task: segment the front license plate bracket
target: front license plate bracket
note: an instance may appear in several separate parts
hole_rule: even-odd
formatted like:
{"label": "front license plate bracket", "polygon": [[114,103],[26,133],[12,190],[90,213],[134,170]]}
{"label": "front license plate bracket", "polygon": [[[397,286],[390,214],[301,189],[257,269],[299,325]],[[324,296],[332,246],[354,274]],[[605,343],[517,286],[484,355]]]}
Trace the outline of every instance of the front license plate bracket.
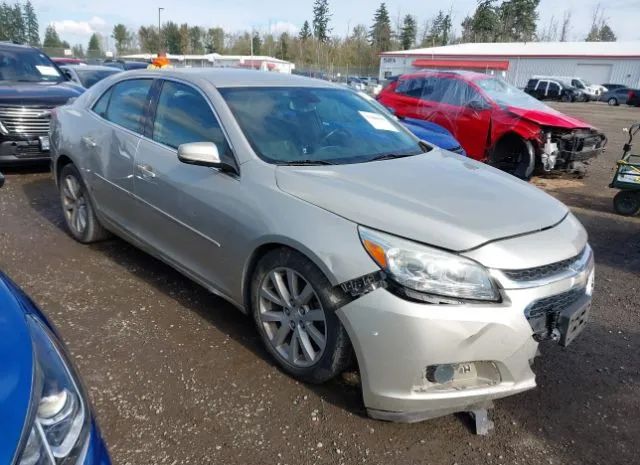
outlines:
{"label": "front license plate bracket", "polygon": [[564,347],[568,346],[584,329],[588,320],[591,303],[589,302],[576,307],[571,307],[560,313],[559,317],[558,326],[560,333],[560,337],[559,344]]}

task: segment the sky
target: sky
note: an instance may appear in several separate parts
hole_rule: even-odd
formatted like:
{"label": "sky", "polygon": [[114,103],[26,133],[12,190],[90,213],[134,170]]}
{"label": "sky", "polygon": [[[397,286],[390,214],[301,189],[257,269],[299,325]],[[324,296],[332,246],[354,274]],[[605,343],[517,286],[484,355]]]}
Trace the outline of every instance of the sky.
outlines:
{"label": "sky", "polygon": [[[262,32],[297,32],[305,20],[311,20],[313,0],[101,0],[32,0],[37,12],[43,36],[45,27],[52,22],[62,39],[72,44],[80,43],[86,46],[91,33],[96,32],[109,36],[114,24],[122,23],[135,30],[141,25],[158,24],[158,7],[163,7],[162,20],[209,27],[220,26],[231,32],[255,29]],[[542,25],[546,25],[553,17],[560,21],[565,10],[570,10],[572,15],[569,39],[574,40],[583,40],[589,29],[595,7],[599,2],[605,7],[604,16],[620,40],[640,40],[640,0],[541,0],[539,11]],[[477,0],[450,0],[450,3],[412,0],[388,0],[386,3],[394,23],[408,13],[417,16],[420,25],[437,14],[438,9],[451,9],[455,29],[459,32],[461,21],[476,8]],[[375,11],[380,2],[376,0],[328,0],[333,15],[330,25],[334,34],[343,36],[357,24],[370,25]]]}

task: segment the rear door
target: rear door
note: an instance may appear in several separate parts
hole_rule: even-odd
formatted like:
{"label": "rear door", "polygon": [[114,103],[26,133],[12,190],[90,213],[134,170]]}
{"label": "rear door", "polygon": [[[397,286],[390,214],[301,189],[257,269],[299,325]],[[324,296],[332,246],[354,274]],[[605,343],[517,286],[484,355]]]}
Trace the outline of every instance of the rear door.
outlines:
{"label": "rear door", "polygon": [[548,85],[547,92],[547,98],[556,100],[560,99],[562,90],[560,86],[557,82],[550,81]]}
{"label": "rear door", "polygon": [[389,100],[382,100],[383,105],[387,105],[393,108],[398,117],[423,118],[421,109],[423,102],[421,101],[425,79],[421,77],[414,77],[400,78],[394,90],[392,95],[389,96]]}
{"label": "rear door", "polygon": [[[159,83],[159,93],[155,107],[152,111],[152,123],[137,152],[135,163],[135,192],[140,201],[139,221],[141,238],[163,256],[181,268],[214,285],[222,283],[221,275],[226,269],[221,248],[233,232],[235,221],[227,213],[234,210],[231,206],[239,197],[240,182],[237,177],[208,167],[191,165],[180,162],[177,156],[177,149],[182,144],[192,142],[215,142],[221,157],[236,165],[230,146],[212,106],[204,95],[193,85],[166,79]],[[219,289],[226,293],[228,289]]]}
{"label": "rear door", "polygon": [[547,95],[547,89],[549,82],[545,80],[540,80],[537,85],[536,88],[535,94],[538,99],[545,99]]}
{"label": "rear door", "polygon": [[91,184],[93,197],[100,211],[123,228],[130,230],[135,229],[135,209],[132,204],[133,196],[134,157],[141,137],[146,112],[148,108],[152,79],[131,79],[116,83],[97,100],[89,114],[94,120],[91,124],[91,129],[86,132],[80,141],[90,158],[89,166],[94,179]]}

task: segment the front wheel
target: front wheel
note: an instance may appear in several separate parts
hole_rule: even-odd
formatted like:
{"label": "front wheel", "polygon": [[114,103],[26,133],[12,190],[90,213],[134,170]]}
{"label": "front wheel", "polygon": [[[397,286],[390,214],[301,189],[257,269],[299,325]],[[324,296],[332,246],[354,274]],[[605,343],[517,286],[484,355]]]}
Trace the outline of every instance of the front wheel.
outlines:
{"label": "front wheel", "polygon": [[608,101],[608,105],[611,106],[617,106],[618,104],[618,102],[616,98],[610,98]]}
{"label": "front wheel", "polygon": [[572,101],[572,98],[567,94],[563,94],[561,97],[561,101],[567,103]]}
{"label": "front wheel", "polygon": [[92,243],[106,238],[110,235],[102,226],[97,218],[86,187],[76,167],[72,164],[67,164],[62,168],[58,182],[60,198],[66,225],[73,238],[82,243]]}
{"label": "front wheel", "polygon": [[640,191],[629,191],[623,190],[616,194],[613,201],[616,213],[625,216],[634,216],[640,214]]}
{"label": "front wheel", "polygon": [[346,330],[335,313],[341,300],[323,273],[307,258],[291,249],[281,248],[269,252],[259,261],[251,283],[251,301],[253,318],[265,347],[284,371],[305,382],[322,383],[336,376],[347,368],[351,360],[352,351]]}

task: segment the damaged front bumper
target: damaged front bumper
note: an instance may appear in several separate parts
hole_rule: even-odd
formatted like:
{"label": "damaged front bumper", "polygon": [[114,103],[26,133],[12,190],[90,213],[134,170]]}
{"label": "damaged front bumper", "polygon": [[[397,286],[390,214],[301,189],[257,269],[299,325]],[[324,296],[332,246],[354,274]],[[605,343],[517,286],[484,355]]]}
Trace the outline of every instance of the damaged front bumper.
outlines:
{"label": "damaged front bumper", "polygon": [[595,130],[576,130],[569,132],[562,132],[550,130],[543,133],[543,141],[540,145],[540,156],[543,168],[546,172],[556,169],[571,170],[575,170],[585,162],[603,153],[606,147],[607,139],[605,135]]}
{"label": "damaged front bumper", "polygon": [[[547,279],[547,284],[536,281],[533,288],[510,282],[505,278],[502,284],[500,273],[493,275],[501,287],[502,301],[498,303],[476,304],[428,304],[406,300],[381,287],[354,300],[340,309],[338,315],[349,333],[359,364],[364,402],[370,416],[379,419],[403,422],[415,422],[457,412],[466,412],[486,408],[492,400],[523,392],[536,386],[531,364],[537,352],[540,331],[538,318],[534,322],[526,312],[536,303],[570,291],[579,293],[583,302],[590,303],[593,280],[593,259],[590,254],[585,266],[577,272],[563,275],[556,279]],[[549,307],[549,313],[561,314],[563,309]],[[547,330],[550,338],[557,328],[549,326]]]}

